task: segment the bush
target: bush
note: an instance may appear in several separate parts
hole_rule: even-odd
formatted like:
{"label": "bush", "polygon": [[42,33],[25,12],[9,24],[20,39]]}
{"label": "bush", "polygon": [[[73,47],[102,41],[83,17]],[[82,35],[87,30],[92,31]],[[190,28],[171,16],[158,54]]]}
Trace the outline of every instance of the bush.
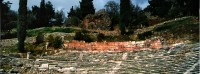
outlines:
{"label": "bush", "polygon": [[33,44],[29,43],[26,43],[25,46],[26,52],[31,52],[32,55],[39,55],[43,53],[44,52],[43,49],[44,43],[42,43],[38,45]]}
{"label": "bush", "polygon": [[36,44],[39,44],[44,42],[44,34],[43,33],[39,33],[37,37],[36,38]]}
{"label": "bush", "polygon": [[99,33],[97,37],[98,41],[102,42],[100,41],[103,41],[105,39],[105,35],[101,33],[100,34]]}
{"label": "bush", "polygon": [[74,39],[77,40],[85,40],[83,39],[84,35],[82,32],[76,32]]}
{"label": "bush", "polygon": [[61,37],[57,36],[56,36],[54,40],[53,47],[57,48],[61,48],[64,42],[63,42]]}
{"label": "bush", "polygon": [[148,31],[141,34],[138,34],[138,38],[141,40],[145,40],[147,38],[152,36],[154,34],[150,31]]}
{"label": "bush", "polygon": [[115,41],[119,41],[117,37],[118,36],[105,36],[105,40],[111,42]]}
{"label": "bush", "polygon": [[82,30],[84,31],[76,32],[74,39],[77,40],[81,41],[82,40],[86,42],[92,42],[96,40],[93,38],[89,35],[88,35],[86,30]]}
{"label": "bush", "polygon": [[49,46],[56,48],[61,48],[64,42],[63,42],[62,38],[58,36],[54,37],[51,35],[49,35],[47,39],[49,43]]}

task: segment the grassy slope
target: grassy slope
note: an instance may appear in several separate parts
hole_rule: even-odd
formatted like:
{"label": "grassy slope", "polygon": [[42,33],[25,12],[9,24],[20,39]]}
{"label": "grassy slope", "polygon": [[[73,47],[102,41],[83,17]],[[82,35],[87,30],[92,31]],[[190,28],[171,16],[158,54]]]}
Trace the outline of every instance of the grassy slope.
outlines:
{"label": "grassy slope", "polygon": [[43,27],[45,28],[40,28],[31,30],[27,30],[28,34],[27,32],[27,36],[31,37],[32,36],[36,36],[40,33],[48,33],[59,32],[70,33],[74,33],[81,30],[81,28],[71,27],[64,27],[66,28],[58,27]]}
{"label": "grassy slope", "polygon": [[[29,29],[27,31],[27,35],[28,37],[32,37],[36,36],[41,33],[48,33],[59,32],[70,33],[74,33],[81,30],[81,28],[73,27],[64,27],[66,28],[58,27],[41,27],[43,28]],[[6,39],[17,38],[17,31],[18,30],[14,29],[12,31],[2,36],[3,39]]]}
{"label": "grassy slope", "polygon": [[190,40],[191,41],[198,42],[199,40],[199,22],[197,18],[189,16],[191,17],[184,17],[168,21],[162,23],[146,28],[143,29],[137,32],[138,33],[140,38],[143,39],[147,38],[156,36],[158,37],[162,37],[166,39],[168,43],[174,43],[182,41]]}

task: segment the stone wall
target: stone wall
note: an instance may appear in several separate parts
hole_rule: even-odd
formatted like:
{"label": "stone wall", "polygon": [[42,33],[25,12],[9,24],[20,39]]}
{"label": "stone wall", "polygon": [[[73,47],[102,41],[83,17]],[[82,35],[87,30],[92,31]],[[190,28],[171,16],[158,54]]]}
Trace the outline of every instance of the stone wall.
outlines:
{"label": "stone wall", "polygon": [[65,42],[64,44],[65,48],[72,49],[82,50],[91,51],[128,51],[141,50],[145,50],[144,48],[158,49],[162,48],[163,45],[162,44],[161,40],[157,39],[151,40],[149,39],[145,41],[137,41],[121,42],[105,42],[107,41],[103,42],[95,42],[87,43],[83,41],[79,41]]}

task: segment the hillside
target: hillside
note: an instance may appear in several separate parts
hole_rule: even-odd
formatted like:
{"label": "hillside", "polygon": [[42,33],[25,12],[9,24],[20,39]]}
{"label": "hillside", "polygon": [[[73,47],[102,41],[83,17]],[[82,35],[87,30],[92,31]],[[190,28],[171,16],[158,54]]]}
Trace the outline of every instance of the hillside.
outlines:
{"label": "hillside", "polygon": [[[114,30],[116,31],[97,30],[93,30],[91,29],[87,30],[89,34],[90,33],[96,35],[96,33],[100,33],[106,35],[104,36],[108,38],[103,39],[109,41],[126,41],[139,40],[143,40],[147,38],[157,37],[161,37],[165,39],[167,42],[168,43],[176,43],[186,41],[198,42],[199,40],[199,22],[197,18],[190,16],[188,17],[184,17],[178,18],[160,23],[152,26],[141,29],[136,30],[134,34],[138,36],[134,39],[131,38],[131,36],[121,36],[119,35],[119,31]],[[81,31],[81,28],[75,27],[64,27],[66,28],[60,27],[42,27],[44,28],[40,28],[27,30],[27,40],[32,42],[28,42],[31,43],[35,42],[35,40],[34,38],[39,34],[43,33],[47,34],[56,33],[53,35],[57,35],[60,33],[65,36],[65,39],[70,40],[68,39],[72,40],[75,35],[73,35],[77,32]],[[11,46],[16,44],[17,43],[16,34],[17,33],[16,30],[14,30],[9,33],[10,34],[14,35],[9,39],[5,39],[1,40],[1,46]],[[5,35],[1,37],[5,37],[9,38],[5,33]],[[70,34],[71,38],[67,38],[69,37]]]}
{"label": "hillside", "polygon": [[197,18],[195,17],[190,16],[188,17],[177,18],[172,20],[166,21],[162,23],[156,24],[156,25],[141,29],[138,30],[134,33],[138,34],[138,38],[141,39],[149,38],[154,37],[160,37],[164,38],[167,42],[168,43],[175,43],[183,41],[186,41],[199,42],[199,22]]}

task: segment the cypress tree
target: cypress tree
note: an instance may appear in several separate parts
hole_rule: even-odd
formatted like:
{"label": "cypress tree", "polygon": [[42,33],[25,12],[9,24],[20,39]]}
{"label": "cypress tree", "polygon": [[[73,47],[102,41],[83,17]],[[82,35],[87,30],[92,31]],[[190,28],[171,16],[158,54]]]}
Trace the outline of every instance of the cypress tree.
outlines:
{"label": "cypress tree", "polygon": [[39,20],[38,24],[39,23],[38,25],[41,25],[43,28],[47,23],[46,19],[48,19],[44,17],[46,17],[45,14],[46,16],[45,11],[45,0],[41,0],[40,7],[39,18],[40,16]]}
{"label": "cypress tree", "polygon": [[121,32],[122,36],[123,35],[126,33],[125,29],[126,31],[126,25],[127,27],[130,23],[130,19],[131,7],[131,1],[129,0],[120,0],[120,25],[119,25]]}
{"label": "cypress tree", "polygon": [[17,29],[18,35],[17,33],[18,41],[18,49],[20,52],[24,52],[25,51],[24,46],[24,42],[26,38],[26,28],[27,24],[26,26],[27,22],[26,20],[27,18],[27,0],[20,0],[19,5],[19,9],[18,10],[19,14],[18,25],[18,31]]}
{"label": "cypress tree", "polygon": [[95,12],[94,5],[93,4],[93,0],[82,0],[82,2],[80,2],[80,6],[82,13],[82,18],[83,18],[89,14],[94,14]]}
{"label": "cypress tree", "polygon": [[75,12],[73,7],[72,5],[72,9],[71,7],[69,14],[68,12],[68,17],[72,17],[75,16]]}

